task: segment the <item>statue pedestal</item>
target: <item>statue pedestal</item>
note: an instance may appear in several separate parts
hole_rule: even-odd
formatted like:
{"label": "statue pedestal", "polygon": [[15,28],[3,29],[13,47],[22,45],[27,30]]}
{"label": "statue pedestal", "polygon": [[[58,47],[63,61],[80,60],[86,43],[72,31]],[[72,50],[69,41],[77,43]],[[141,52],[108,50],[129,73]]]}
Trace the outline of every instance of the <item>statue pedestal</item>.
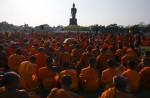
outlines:
{"label": "statue pedestal", "polygon": [[77,26],[77,19],[75,18],[70,18],[70,24],[68,25],[72,25]]}

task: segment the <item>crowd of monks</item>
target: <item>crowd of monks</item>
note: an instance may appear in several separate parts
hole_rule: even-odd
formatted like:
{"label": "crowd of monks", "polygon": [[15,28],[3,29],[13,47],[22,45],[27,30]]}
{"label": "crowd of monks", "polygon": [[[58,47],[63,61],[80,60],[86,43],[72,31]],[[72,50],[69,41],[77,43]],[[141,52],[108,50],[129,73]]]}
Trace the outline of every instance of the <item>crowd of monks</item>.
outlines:
{"label": "crowd of monks", "polygon": [[[1,88],[0,91],[0,96],[4,96],[1,98],[10,98],[8,95],[11,94],[15,97],[10,97],[13,98],[20,98],[16,93],[16,96],[9,92],[9,89],[12,90],[11,88],[24,89],[25,91],[17,91],[15,92],[23,94],[21,98],[27,98],[29,97],[25,92],[31,92],[41,87],[50,92],[47,98],[85,98],[77,94],[79,89],[81,88],[88,93],[89,92],[96,92],[100,89],[103,90],[102,95],[99,95],[99,98],[124,98],[121,96],[126,96],[125,98],[136,98],[131,93],[137,92],[141,86],[145,88],[150,90],[150,51],[142,50],[139,46],[150,46],[150,37],[142,35],[129,33],[115,35],[110,33],[106,34],[79,33],[78,33],[48,33],[44,34],[40,33],[20,34],[13,34],[7,35],[0,33],[0,74],[2,75],[0,79],[0,84]],[[65,42],[63,41],[68,38],[74,38],[74,41],[70,44],[69,41]],[[39,95],[30,98],[43,98]],[[16,88],[16,80],[18,85]],[[2,87],[4,89],[1,91]]]}

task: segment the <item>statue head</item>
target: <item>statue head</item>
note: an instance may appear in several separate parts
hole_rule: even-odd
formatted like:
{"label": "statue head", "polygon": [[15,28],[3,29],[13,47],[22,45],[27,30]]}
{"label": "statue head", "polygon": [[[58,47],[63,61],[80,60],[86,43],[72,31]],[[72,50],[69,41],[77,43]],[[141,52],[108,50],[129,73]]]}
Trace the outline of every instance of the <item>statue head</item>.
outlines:
{"label": "statue head", "polygon": [[75,8],[75,4],[73,2],[73,8]]}

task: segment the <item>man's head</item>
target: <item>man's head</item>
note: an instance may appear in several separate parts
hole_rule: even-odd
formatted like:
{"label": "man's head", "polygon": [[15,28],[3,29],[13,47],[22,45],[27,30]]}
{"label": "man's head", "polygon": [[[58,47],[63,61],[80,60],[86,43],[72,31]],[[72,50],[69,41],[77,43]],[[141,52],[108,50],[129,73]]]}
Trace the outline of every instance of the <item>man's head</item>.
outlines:
{"label": "man's head", "polygon": [[123,76],[119,75],[114,77],[113,78],[113,83],[115,88],[121,90],[125,90],[126,88],[126,80]]}
{"label": "man's head", "polygon": [[39,53],[43,53],[44,52],[44,48],[42,47],[41,46],[38,50]]}
{"label": "man's head", "polygon": [[18,48],[16,51],[17,56],[18,55],[21,55],[22,54],[22,50]]}
{"label": "man's head", "polygon": [[64,87],[69,88],[72,83],[72,79],[70,75],[65,75],[63,76],[62,77],[60,83],[62,87]]}
{"label": "man's head", "polygon": [[31,55],[29,59],[31,63],[34,63],[36,60],[35,56],[32,55],[32,57]]}
{"label": "man's head", "polygon": [[53,58],[50,56],[49,55],[46,59],[46,61],[47,67],[51,67],[52,61],[53,63]]}
{"label": "man's head", "polygon": [[110,68],[114,68],[115,66],[115,61],[110,59],[106,61],[108,62],[107,63],[109,67]]}
{"label": "man's head", "polygon": [[64,70],[65,69],[69,69],[70,67],[70,66],[69,62],[64,62],[63,65]]}
{"label": "man's head", "polygon": [[96,59],[94,58],[90,58],[89,63],[90,67],[93,68],[96,64]]}
{"label": "man's head", "polygon": [[133,69],[135,66],[136,65],[134,61],[128,61],[127,66],[131,69]]}
{"label": "man's head", "polygon": [[18,87],[19,83],[19,80],[20,78],[18,74],[14,72],[8,72],[4,74],[3,79],[3,85],[7,88],[14,88],[14,89]]}
{"label": "man's head", "polygon": [[1,52],[4,48],[4,46],[2,45],[0,45],[0,50]]}
{"label": "man's head", "polygon": [[87,48],[87,52],[91,52],[92,51],[92,47],[88,46]]}

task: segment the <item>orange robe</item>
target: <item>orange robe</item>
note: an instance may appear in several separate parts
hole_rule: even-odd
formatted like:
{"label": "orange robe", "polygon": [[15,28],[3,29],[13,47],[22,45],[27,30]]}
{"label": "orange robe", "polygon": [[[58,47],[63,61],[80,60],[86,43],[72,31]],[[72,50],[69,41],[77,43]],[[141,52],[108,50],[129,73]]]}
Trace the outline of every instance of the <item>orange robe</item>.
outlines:
{"label": "orange robe", "polygon": [[98,98],[134,98],[136,97],[131,94],[121,91],[120,91],[115,88],[109,88],[109,89],[102,93],[101,97]]}
{"label": "orange robe", "polygon": [[127,81],[127,85],[129,88],[128,87],[129,92],[135,92],[139,89],[140,85],[140,76],[138,72],[134,70],[128,69],[127,71],[123,72],[122,76],[123,75],[125,77]]}
{"label": "orange robe", "polygon": [[47,97],[48,98],[74,98],[72,96],[62,89],[54,88],[53,88],[50,93]]}
{"label": "orange robe", "polygon": [[80,60],[81,56],[83,52],[82,50],[77,49],[73,49],[71,53],[71,58],[72,56],[73,61],[75,61],[75,62]]}
{"label": "orange robe", "polygon": [[19,68],[18,72],[20,76],[21,87],[26,90],[29,91],[33,90],[37,88],[38,88],[38,83],[39,85],[38,79],[36,74],[36,70],[33,64],[32,63],[28,61],[25,61],[21,63]]}
{"label": "orange robe", "polygon": [[144,68],[139,72],[140,76],[140,82],[143,87],[150,89],[150,67],[146,67]]}
{"label": "orange robe", "polygon": [[39,53],[35,55],[36,61],[35,62],[37,65],[37,70],[41,68],[46,66],[46,55],[42,54],[43,53]]}
{"label": "orange robe", "polygon": [[14,55],[10,55],[8,58],[8,64],[10,68],[10,70],[18,73],[18,70],[20,65],[24,60],[23,56],[22,55],[12,54]]}
{"label": "orange robe", "polygon": [[98,90],[99,86],[99,82],[98,73],[95,69],[88,67],[83,69],[82,69],[79,76],[80,85],[84,88],[85,91],[92,92]]}
{"label": "orange robe", "polygon": [[81,57],[79,63],[78,61],[78,65],[77,65],[80,69],[85,68],[89,66],[89,59],[93,57],[93,54],[92,53],[84,52]]}
{"label": "orange robe", "polygon": [[48,67],[43,67],[39,69],[38,72],[38,78],[41,80],[43,85],[45,89],[50,90],[55,87],[57,87],[58,83],[58,76],[56,76],[56,72],[51,71]]}
{"label": "orange robe", "polygon": [[70,53],[66,52],[59,52],[59,64],[61,69],[62,69],[63,63],[66,62],[70,63]]}
{"label": "orange robe", "polygon": [[96,61],[97,59],[97,65],[98,63],[97,67],[100,71],[101,72],[106,69],[108,68],[107,61],[108,60],[110,59],[115,60],[115,59],[114,55],[106,53],[102,54],[101,54],[97,57]]}
{"label": "orange robe", "polygon": [[72,80],[72,83],[70,87],[70,90],[75,91],[77,91],[79,86],[79,82],[76,70],[70,69],[62,71],[61,71],[59,75],[59,81],[61,79],[63,75],[67,75],[66,74],[71,76]]}
{"label": "orange robe", "polygon": [[[122,57],[121,58],[122,65],[126,67],[128,62],[130,61],[134,61],[137,65],[139,62],[139,58],[134,56],[135,55],[129,54],[127,54]],[[126,70],[121,70],[124,71]],[[120,67],[121,69],[121,66]]]}
{"label": "orange robe", "polygon": [[109,68],[107,69],[103,71],[102,70],[101,82],[102,86],[106,89],[105,90],[113,86],[113,77],[122,73],[116,68]]}

